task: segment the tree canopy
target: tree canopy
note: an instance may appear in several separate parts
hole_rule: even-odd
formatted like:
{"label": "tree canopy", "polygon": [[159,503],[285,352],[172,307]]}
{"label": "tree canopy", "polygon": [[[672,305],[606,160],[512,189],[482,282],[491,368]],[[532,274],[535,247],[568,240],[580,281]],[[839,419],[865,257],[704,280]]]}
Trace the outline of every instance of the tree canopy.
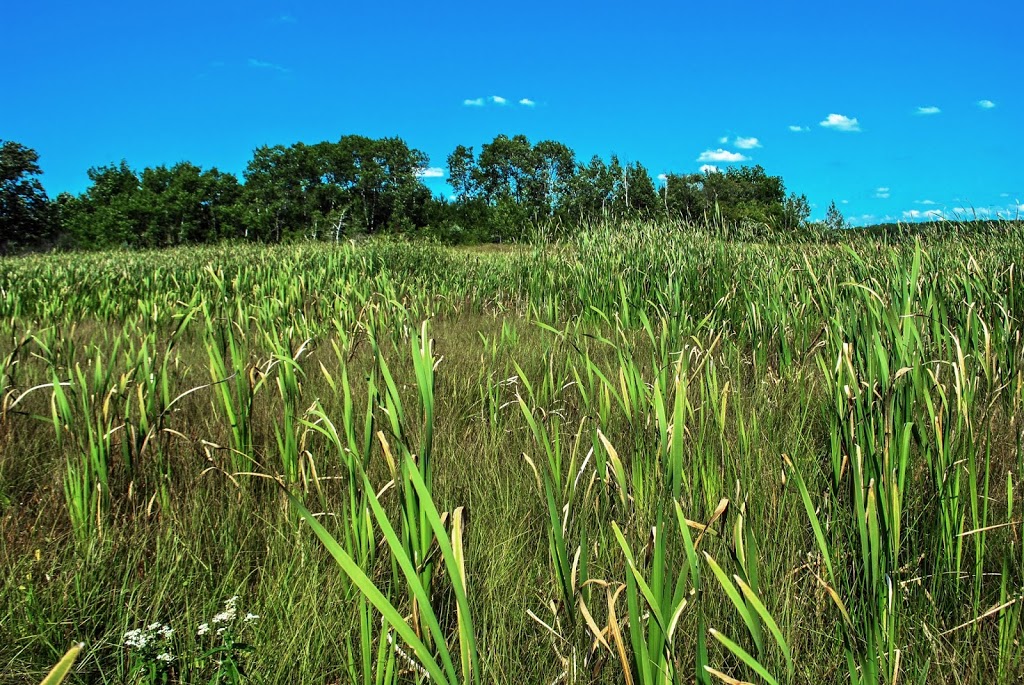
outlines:
{"label": "tree canopy", "polygon": [[0,253],[26,245],[46,241],[51,237],[53,229],[53,214],[50,202],[39,178],[42,172],[38,164],[38,153],[17,142],[0,140]]}
{"label": "tree canopy", "polygon": [[782,177],[768,175],[762,166],[728,168],[725,172],[717,171],[680,175],[668,175],[664,192],[666,209],[670,213],[688,220],[716,219],[727,224],[740,224],[765,227],[771,229],[794,229],[807,219],[811,211],[805,197],[793,195],[787,196]]}
{"label": "tree canopy", "polygon": [[792,230],[805,223],[810,211],[805,197],[787,193],[783,180],[758,166],[728,168],[725,172],[669,174],[656,183],[643,163],[595,156],[583,163],[565,143],[501,134],[478,148],[459,145],[446,157],[451,196],[433,196],[423,181],[429,156],[400,139],[345,135],[335,141],[257,147],[240,178],[214,168],[204,169],[188,161],[135,170],[126,161],[88,169],[89,186],[77,196],[64,193],[51,203],[39,180],[38,154],[21,144],[6,141],[0,150],[0,250],[55,243],[75,247],[160,247],[234,239],[263,242],[303,239],[338,240],[356,235],[383,233],[424,233],[450,242],[521,240],[539,226],[557,233],[605,220],[677,220],[743,227],[750,233]]}

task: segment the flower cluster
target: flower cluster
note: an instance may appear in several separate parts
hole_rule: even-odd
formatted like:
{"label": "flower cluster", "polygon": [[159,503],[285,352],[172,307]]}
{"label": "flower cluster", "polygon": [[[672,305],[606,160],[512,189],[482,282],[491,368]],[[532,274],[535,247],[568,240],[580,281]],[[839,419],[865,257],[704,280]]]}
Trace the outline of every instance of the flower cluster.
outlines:
{"label": "flower cluster", "polygon": [[123,636],[122,643],[133,655],[133,659],[136,663],[136,667],[147,662],[157,662],[165,666],[169,665],[175,658],[170,649],[170,643],[175,631],[168,625],[155,622],[143,628],[137,628],[126,631]]}
{"label": "flower cluster", "polygon": [[239,598],[236,594],[224,602],[223,609],[206,622],[199,624],[196,633],[200,638],[214,633],[216,637],[195,655],[182,654],[176,657],[171,648],[175,630],[168,625],[159,622],[126,631],[123,636],[122,644],[127,649],[130,667],[129,680],[140,684],[151,685],[166,683],[182,675],[181,669],[197,673],[212,674],[222,682],[238,685],[245,679],[241,661],[243,655],[253,650],[249,643],[240,639],[242,634],[251,628],[252,624],[260,619],[259,615],[251,612],[241,613],[238,606]]}
{"label": "flower cluster", "polygon": [[260,615],[250,612],[241,615],[238,606],[238,595],[225,599],[223,609],[208,621],[200,624],[197,629],[197,636],[201,638],[210,635],[215,635],[211,641],[212,647],[201,657],[206,667],[215,668],[215,678],[222,679],[216,681],[238,685],[246,678],[242,665],[243,655],[253,650],[253,646],[241,638],[255,621],[260,619]]}
{"label": "flower cluster", "polygon": [[[211,630],[211,624],[217,626],[215,630],[217,635],[222,635],[228,630],[229,626],[238,616],[238,611],[237,606],[238,596],[236,595],[225,601],[223,611],[219,612],[208,622],[201,623],[198,627],[197,634],[200,637],[207,635]],[[249,624],[260,619],[258,614],[247,612],[242,619],[243,624]]]}
{"label": "flower cluster", "polygon": [[225,601],[224,610],[213,617],[212,623],[228,623],[234,620],[237,615],[237,610],[236,605],[239,596],[235,595]]}
{"label": "flower cluster", "polygon": [[174,631],[170,626],[161,624],[157,622],[149,625],[144,628],[138,628],[126,631],[123,637],[123,645],[130,649],[144,649],[151,646],[155,643],[169,641],[173,635]]}

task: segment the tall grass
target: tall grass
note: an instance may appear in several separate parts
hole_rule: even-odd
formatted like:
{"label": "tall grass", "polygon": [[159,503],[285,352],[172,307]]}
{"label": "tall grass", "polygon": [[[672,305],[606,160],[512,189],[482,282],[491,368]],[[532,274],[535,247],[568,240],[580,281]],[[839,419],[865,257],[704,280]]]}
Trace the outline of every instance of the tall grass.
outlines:
{"label": "tall grass", "polygon": [[[124,682],[138,672],[121,636],[135,624],[194,625],[237,594],[261,616],[254,642],[238,664],[253,682],[337,682],[792,683],[1012,682],[1023,677],[1024,548],[1020,539],[1024,347],[1020,270],[1024,236],[1016,225],[975,235],[957,229],[900,240],[729,242],[696,226],[636,225],[596,228],[555,244],[479,252],[384,240],[342,245],[208,247],[175,251],[0,259],[0,554],[5,570],[0,606],[0,670],[7,682],[39,682],[71,641],[85,641],[69,682]],[[182,628],[167,642],[176,659],[160,667],[172,682],[205,682],[202,636]]]}

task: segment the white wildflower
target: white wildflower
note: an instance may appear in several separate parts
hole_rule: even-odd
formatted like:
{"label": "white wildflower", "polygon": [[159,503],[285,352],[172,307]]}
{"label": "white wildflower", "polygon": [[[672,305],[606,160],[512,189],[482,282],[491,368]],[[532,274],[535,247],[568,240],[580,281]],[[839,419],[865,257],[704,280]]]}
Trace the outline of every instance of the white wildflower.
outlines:
{"label": "white wildflower", "polygon": [[224,610],[213,617],[212,622],[215,623],[224,623],[229,622],[235,619],[237,615],[236,603],[238,599],[238,595],[236,595],[225,601]]}
{"label": "white wildflower", "polygon": [[217,635],[221,635],[225,632],[227,628],[226,627],[222,627],[217,629]]}
{"label": "white wildflower", "polygon": [[150,638],[149,634],[141,629],[134,629],[126,632],[123,637],[123,643],[125,647],[142,649],[146,646]]}
{"label": "white wildflower", "polygon": [[232,607],[232,609],[221,612],[215,615],[212,619],[212,623],[224,623],[232,621],[237,616],[236,612]]}
{"label": "white wildflower", "polygon": [[146,627],[148,631],[153,631],[158,629],[162,625],[158,622],[155,622]]}
{"label": "white wildflower", "polygon": [[256,614],[250,612],[245,615],[244,619],[243,619],[245,623],[249,623],[260,619],[260,616]]}
{"label": "white wildflower", "polygon": [[157,660],[169,663],[175,658],[169,653],[165,652],[160,654],[156,658]]}
{"label": "white wildflower", "polygon": [[159,631],[160,634],[163,639],[170,639],[175,631],[169,626],[164,624]]}
{"label": "white wildflower", "polygon": [[210,628],[208,623],[203,623],[198,626],[197,635],[200,636],[206,635],[209,631]]}

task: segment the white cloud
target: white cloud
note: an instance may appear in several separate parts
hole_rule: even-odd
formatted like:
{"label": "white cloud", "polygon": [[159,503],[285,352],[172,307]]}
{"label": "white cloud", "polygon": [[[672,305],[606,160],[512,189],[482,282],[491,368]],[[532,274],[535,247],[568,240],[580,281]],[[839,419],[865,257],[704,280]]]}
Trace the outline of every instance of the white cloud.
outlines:
{"label": "white cloud", "polygon": [[427,167],[425,168],[420,168],[416,170],[416,176],[420,178],[444,178],[444,170],[439,167]]}
{"label": "white cloud", "polygon": [[903,211],[902,214],[903,219],[912,220],[917,220],[938,219],[943,217],[943,214],[941,210],[928,210],[924,211],[913,209],[911,210]]}
{"label": "white cloud", "polygon": [[763,147],[757,137],[737,137],[734,142],[735,146],[741,149],[753,149]]}
{"label": "white cloud", "polygon": [[463,101],[463,105],[467,106],[482,107],[485,103],[484,98],[477,98],[473,99],[466,99]]}
{"label": "white cloud", "polygon": [[727,144],[729,140],[729,136],[723,136],[718,139],[719,143],[723,144]]}
{"label": "white cloud", "polygon": [[707,150],[701,153],[697,161],[702,162],[724,162],[728,163],[748,161],[749,158],[740,153],[730,151],[720,148],[716,150]]}
{"label": "white cloud", "polygon": [[506,104],[507,102],[506,98],[497,95],[493,95],[488,99],[495,104],[502,105]]}
{"label": "white cloud", "polygon": [[840,201],[842,205],[843,204],[849,204],[849,200],[845,199],[844,199]]}
{"label": "white cloud", "polygon": [[977,105],[983,109],[991,109],[996,107],[996,103],[991,100],[985,99],[977,101]]}
{"label": "white cloud", "polygon": [[252,58],[248,58],[248,65],[251,67],[261,69],[266,69],[276,71],[280,73],[288,73],[289,69],[277,64]]}
{"label": "white cloud", "polygon": [[874,197],[881,199],[886,199],[890,198],[891,194],[891,189],[888,187],[878,187],[875,191]]}
{"label": "white cloud", "polygon": [[536,102],[528,98],[522,98],[517,102],[521,105],[531,107],[535,106]]}
{"label": "white cloud", "polygon": [[1003,192],[1005,193],[1000,193],[1000,197],[1004,198],[1008,198],[1010,195],[1010,193],[1009,193]]}
{"label": "white cloud", "polygon": [[825,120],[818,123],[823,127],[845,132],[859,132],[861,129],[857,118],[851,118],[841,114],[830,113]]}
{"label": "white cloud", "polygon": [[792,132],[805,132],[809,131],[809,127],[797,125],[789,125],[788,130]]}
{"label": "white cloud", "polygon": [[915,204],[926,205],[934,205],[938,204],[934,201],[929,199],[924,199],[926,200],[921,200],[915,201]]}
{"label": "white cloud", "polygon": [[278,20],[282,23],[297,23],[298,20],[293,16],[289,14],[281,14]]}
{"label": "white cloud", "polygon": [[714,165],[704,164],[699,169],[700,172],[704,174],[720,173],[720,168]]}
{"label": "white cloud", "polygon": [[662,173],[657,175],[657,180],[663,182],[667,182],[668,177],[666,174]]}
{"label": "white cloud", "polygon": [[921,106],[917,108],[916,113],[919,115],[933,115],[941,113],[941,109],[936,106]]}
{"label": "white cloud", "polygon": [[976,207],[954,207],[951,212],[956,216],[963,218],[971,218],[976,216],[981,217],[991,215],[991,209],[983,207],[974,208]]}

